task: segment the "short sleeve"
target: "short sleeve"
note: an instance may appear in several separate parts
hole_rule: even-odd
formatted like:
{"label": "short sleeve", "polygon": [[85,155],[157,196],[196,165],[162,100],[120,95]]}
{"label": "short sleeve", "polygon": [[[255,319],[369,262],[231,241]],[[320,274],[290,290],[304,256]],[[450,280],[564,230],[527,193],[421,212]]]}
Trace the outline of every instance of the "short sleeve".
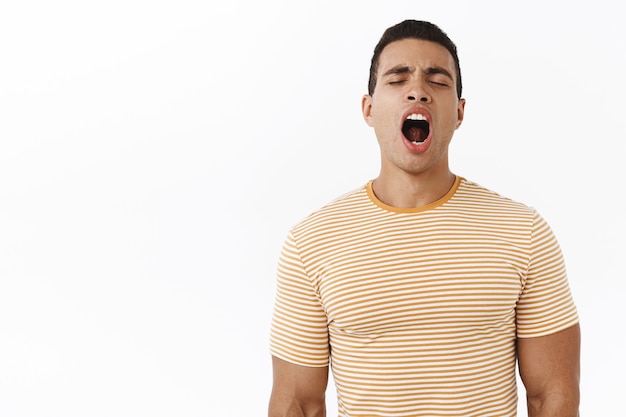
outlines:
{"label": "short sleeve", "polygon": [[521,338],[539,337],[555,333],[578,323],[577,311],[570,290],[563,256],[559,244],[547,222],[535,211],[530,242],[529,260],[526,277],[517,307],[517,335]]}
{"label": "short sleeve", "polygon": [[298,251],[297,245],[293,234],[289,233],[283,246],[280,256],[278,266],[276,295],[270,335],[270,350],[272,355],[289,362],[303,366],[320,367],[328,366],[330,353],[327,320],[325,312],[312,282],[308,276]]}

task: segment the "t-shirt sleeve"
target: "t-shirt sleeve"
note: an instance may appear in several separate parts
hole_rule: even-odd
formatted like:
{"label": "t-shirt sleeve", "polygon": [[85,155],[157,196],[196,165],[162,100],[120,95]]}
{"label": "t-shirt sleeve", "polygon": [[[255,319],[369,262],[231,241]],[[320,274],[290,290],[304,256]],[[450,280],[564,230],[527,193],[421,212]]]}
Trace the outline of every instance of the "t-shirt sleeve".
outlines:
{"label": "t-shirt sleeve", "polygon": [[276,297],[270,335],[270,351],[272,355],[289,362],[303,366],[322,367],[329,365],[329,343],[327,318],[317,292],[310,278],[307,274],[298,250],[294,235],[290,232],[286,239],[281,252],[278,265]]}
{"label": "t-shirt sleeve", "polygon": [[547,223],[539,214],[535,212],[531,237],[528,268],[522,292],[517,307],[517,335],[521,338],[539,337],[555,333],[578,323],[578,316],[569,285],[563,256],[555,235]]}

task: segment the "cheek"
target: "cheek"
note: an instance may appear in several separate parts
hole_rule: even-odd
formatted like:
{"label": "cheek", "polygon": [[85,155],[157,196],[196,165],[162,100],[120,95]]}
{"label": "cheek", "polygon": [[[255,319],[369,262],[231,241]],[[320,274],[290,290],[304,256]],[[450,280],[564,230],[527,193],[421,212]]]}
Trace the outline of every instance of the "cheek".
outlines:
{"label": "cheek", "polygon": [[371,116],[370,120],[368,124],[373,127],[377,133],[383,133],[389,134],[390,131],[395,130],[393,119],[393,114],[387,110],[384,106],[378,106],[372,109]]}
{"label": "cheek", "polygon": [[460,123],[460,121],[458,117],[458,113],[456,111],[447,113],[445,117],[441,119],[441,123],[440,127],[445,130],[447,131],[451,130],[455,130],[459,127]]}
{"label": "cheek", "polygon": [[395,139],[399,132],[395,125],[391,122],[387,121],[381,121],[378,125],[376,131],[378,137],[383,140],[392,141]]}

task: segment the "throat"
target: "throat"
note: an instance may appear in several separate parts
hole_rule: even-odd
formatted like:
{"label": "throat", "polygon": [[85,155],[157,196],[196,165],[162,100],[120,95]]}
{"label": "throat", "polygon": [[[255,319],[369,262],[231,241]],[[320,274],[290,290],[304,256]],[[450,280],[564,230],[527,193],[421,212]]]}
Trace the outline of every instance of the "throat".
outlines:
{"label": "throat", "polygon": [[442,200],[458,183],[458,178],[448,170],[446,175],[422,179],[412,178],[399,179],[391,180],[388,176],[381,175],[372,182],[372,191],[376,198],[387,206],[399,209],[420,209]]}
{"label": "throat", "polygon": [[409,128],[404,130],[403,132],[406,138],[410,141],[415,143],[419,143],[423,142],[426,138],[427,136],[427,132],[426,132],[422,129],[418,127],[411,127]]}
{"label": "throat", "polygon": [[425,141],[429,134],[429,123],[424,120],[412,120],[410,119],[405,121],[402,127],[402,132],[406,138],[410,141],[414,143],[420,143]]}

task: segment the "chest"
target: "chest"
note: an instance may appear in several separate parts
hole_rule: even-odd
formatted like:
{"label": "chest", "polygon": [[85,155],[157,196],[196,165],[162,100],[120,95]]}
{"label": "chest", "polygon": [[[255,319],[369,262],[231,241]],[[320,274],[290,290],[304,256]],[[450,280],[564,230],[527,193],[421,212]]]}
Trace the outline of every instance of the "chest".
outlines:
{"label": "chest", "polygon": [[347,230],[325,241],[323,255],[310,261],[310,272],[327,315],[330,327],[351,331],[377,332],[387,329],[424,329],[457,325],[462,322],[472,326],[496,325],[504,321],[512,322],[516,305],[522,286],[527,255],[524,237],[513,231],[506,231],[484,224],[444,225],[388,225],[367,230]]}

